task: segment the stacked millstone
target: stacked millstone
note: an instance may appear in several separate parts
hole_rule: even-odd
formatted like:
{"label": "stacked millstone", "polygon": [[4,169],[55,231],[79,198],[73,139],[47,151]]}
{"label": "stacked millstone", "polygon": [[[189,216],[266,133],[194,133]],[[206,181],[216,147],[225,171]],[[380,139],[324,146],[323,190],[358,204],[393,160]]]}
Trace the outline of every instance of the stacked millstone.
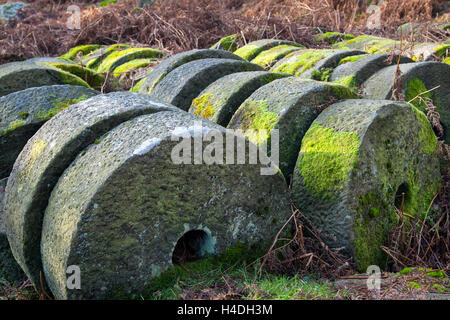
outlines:
{"label": "stacked millstone", "polygon": [[153,64],[157,63],[159,58],[163,57],[162,52],[156,49],[148,48],[138,48],[123,44],[116,44],[108,46],[92,45],[81,45],[73,48],[59,58],[68,61],[75,61],[82,65],[86,69],[92,70],[92,72],[100,73],[104,74],[110,72],[117,78],[120,78],[121,76],[141,68],[148,68]]}
{"label": "stacked millstone", "polygon": [[274,39],[264,39],[251,42],[236,50],[234,53],[245,60],[249,61],[253,63],[257,64],[266,69],[270,69],[275,63],[286,56],[292,53],[305,48],[305,47],[297,43],[290,41]]}
{"label": "stacked millstone", "polygon": [[444,131],[439,133],[440,137],[448,143],[450,142],[450,79],[448,76],[450,73],[450,66],[444,63],[429,61],[431,62],[407,63],[400,64],[398,68],[394,65],[383,68],[376,72],[363,83],[363,97],[369,99],[390,99],[393,97],[399,99],[404,99],[412,104],[425,114],[428,112],[428,107],[432,105],[441,117],[439,119]]}
{"label": "stacked millstone", "polygon": [[175,55],[165,60],[148,75],[139,86],[138,92],[149,94],[161,101],[174,105],[179,108],[186,111],[190,108],[192,102],[204,89],[217,80],[228,75],[248,72],[263,71],[263,68],[258,65],[245,61],[238,56],[230,52],[223,50],[206,49],[204,50],[193,50]]}
{"label": "stacked millstone", "polygon": [[37,87],[53,85],[62,85],[66,84],[86,87],[90,88],[89,84],[79,76],[55,67],[50,64],[55,63],[65,63],[64,61],[52,58],[38,58],[20,62],[13,62],[1,65],[0,66],[0,97],[7,95],[11,93],[34,87]]}
{"label": "stacked millstone", "polygon": [[426,43],[412,44],[404,41],[400,41],[374,36],[365,35],[333,44],[333,47],[339,49],[357,49],[366,51],[373,54],[389,53],[393,52],[406,55],[416,61],[445,60],[449,55],[450,44],[446,43]]}
{"label": "stacked millstone", "polygon": [[13,258],[7,242],[3,222],[3,201],[4,187],[17,157],[27,142],[45,122],[62,110],[67,108],[72,104],[85,100],[99,93],[86,87],[66,85],[56,85],[31,88],[9,94],[0,98],[0,180],[4,185],[0,185],[0,276],[4,276],[8,281],[23,280],[24,274]]}
{"label": "stacked millstone", "polygon": [[420,111],[408,104],[394,101],[359,99],[361,100],[348,100],[331,105],[319,115],[304,135],[293,178],[292,197],[298,208],[328,237],[324,240],[331,248],[343,248],[342,252],[353,257],[360,271],[364,273],[369,265],[376,265],[382,268],[386,267],[386,256],[379,246],[385,245],[388,233],[398,220],[395,208],[403,208],[404,213],[424,219],[429,206],[439,189],[440,181],[439,163],[437,153],[437,139],[425,115]]}
{"label": "stacked millstone", "polygon": [[[236,147],[227,146],[227,158],[217,158],[218,154],[208,141],[214,136],[214,141],[244,141],[245,150],[252,150],[257,147],[235,134],[225,136],[226,129],[208,120],[203,120],[172,106],[156,102],[151,96],[128,92],[122,92],[96,96],[73,105],[46,122],[28,142],[18,158],[8,181],[5,208],[5,227],[14,257],[33,282],[37,284],[43,269],[48,286],[58,299],[98,299],[121,293],[129,297],[135,297],[144,289],[148,280],[159,275],[173,264],[175,251],[184,245],[194,258],[222,252],[229,247],[243,243],[256,249],[268,245],[290,215],[286,183],[283,176],[267,160],[263,164],[247,164],[236,165],[228,159],[230,149],[234,160],[238,156]],[[71,289],[67,285],[67,269],[72,266],[81,271],[81,289]],[[261,169],[273,169],[273,175],[261,175]],[[203,162],[199,158],[197,141],[202,148]],[[198,151],[188,155],[187,150]],[[221,142],[216,148],[225,147]]]}

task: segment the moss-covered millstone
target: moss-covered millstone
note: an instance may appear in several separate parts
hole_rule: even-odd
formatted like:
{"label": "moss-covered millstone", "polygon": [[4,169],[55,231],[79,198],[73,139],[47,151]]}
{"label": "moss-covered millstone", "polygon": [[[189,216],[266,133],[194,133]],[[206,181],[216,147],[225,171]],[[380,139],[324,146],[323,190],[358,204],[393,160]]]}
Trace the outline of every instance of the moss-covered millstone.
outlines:
{"label": "moss-covered millstone", "polygon": [[330,106],[319,115],[303,138],[301,148],[293,178],[292,197],[297,206],[324,234],[332,235],[324,241],[331,247],[336,248],[344,247],[344,253],[354,257],[360,271],[365,272],[368,265],[386,266],[386,258],[379,246],[386,244],[386,235],[397,219],[394,207],[400,208],[404,192],[404,202],[403,211],[413,216],[420,214],[424,215],[440,186],[439,164],[436,152],[437,148],[437,141],[432,129],[424,114],[405,103],[382,100],[361,100],[343,101]]}
{"label": "moss-covered millstone", "polygon": [[304,46],[298,45],[280,45],[263,51],[256,56],[251,62],[259,65],[266,69],[268,69],[274,65],[278,61],[288,54],[292,52],[300,50]]}
{"label": "moss-covered millstone", "polygon": [[[60,178],[53,192],[45,213],[41,243],[44,271],[51,290],[60,299],[95,299],[104,298],[121,289],[128,295],[137,297],[149,279],[158,275],[172,265],[172,260],[177,241],[189,231],[202,232],[202,238],[194,238],[195,245],[188,245],[187,250],[195,257],[222,252],[229,247],[242,243],[254,248],[267,246],[290,215],[285,182],[281,174],[265,176],[260,174],[261,165],[211,164],[194,164],[194,157],[189,154],[187,164],[178,164],[172,160],[172,153],[179,144],[173,137],[184,137],[190,146],[197,138],[221,135],[225,144],[226,129],[209,121],[203,120],[184,112],[160,112],[154,114],[141,116],[117,126],[96,144],[90,145],[73,162]],[[82,280],[81,290],[68,290],[66,284],[66,267],[76,265],[80,267]],[[203,139],[203,148],[211,145]],[[237,157],[236,146],[233,155]],[[96,176],[94,182],[89,176]]]}
{"label": "moss-covered millstone", "polygon": [[173,56],[163,61],[150,73],[146,77],[145,81],[140,88],[139,91],[141,93],[151,94],[156,86],[160,83],[162,79],[175,69],[187,63],[197,60],[210,58],[223,59],[227,59],[244,60],[236,55],[228,51],[222,50],[200,49],[202,50],[192,50],[180,53]]}
{"label": "moss-covered millstone", "polygon": [[[174,105],[183,110],[187,111],[190,107],[193,100],[209,85],[220,78],[227,75],[240,72],[253,71],[259,71],[264,70],[260,66],[248,62],[231,59],[219,59],[209,58],[194,61],[184,64],[171,72],[161,80],[152,92],[152,96],[162,101]],[[156,71],[155,69],[150,75]]]}
{"label": "moss-covered millstone", "polygon": [[18,155],[28,141],[44,123],[59,112],[71,105],[87,99],[95,95],[99,94],[99,92],[84,87],[65,85],[48,86],[31,88],[0,97],[0,179],[8,176]]}
{"label": "moss-covered millstone", "polygon": [[[340,60],[348,56],[364,54],[365,53],[357,50],[345,50],[323,49],[309,49],[305,50],[299,50],[289,54],[275,64],[270,70],[273,72],[282,72],[306,78],[318,78],[317,72],[323,74],[328,73],[328,78],[333,68],[337,66]],[[328,79],[316,79],[319,80],[325,81]]]}
{"label": "moss-covered millstone", "polygon": [[[426,100],[431,99],[440,115],[440,120],[444,129],[444,138],[448,144],[450,141],[450,79],[448,76],[450,73],[450,66],[446,64],[438,62],[421,62],[419,63],[410,63],[400,64],[399,67],[401,74],[398,78],[401,84],[401,93],[406,99],[406,101],[410,101],[416,97],[419,93],[424,93],[421,97]],[[396,70],[396,66],[389,66],[376,73],[364,83],[364,93],[368,99],[390,99],[392,95],[394,78]],[[417,98],[411,103],[424,112],[426,112],[426,101]],[[432,91],[425,93],[428,90]]]}
{"label": "moss-covered millstone", "polygon": [[86,82],[90,86],[94,88],[101,88],[105,81],[104,75],[100,74],[89,68],[87,68],[77,64],[64,62],[52,62],[38,62],[38,64],[53,67],[77,76]]}
{"label": "moss-covered millstone", "polygon": [[82,58],[82,64],[85,66],[94,70],[96,70],[98,67],[103,61],[105,59],[111,54],[114,52],[126,50],[131,48],[131,46],[130,45],[122,44],[116,44],[108,47],[103,47],[93,51],[88,54]]}
{"label": "moss-covered millstone", "polygon": [[276,79],[287,77],[288,75],[280,73],[274,73],[263,71],[257,71],[253,72],[244,72],[231,74],[223,77],[214,82],[201,92],[198,97],[193,100],[189,112],[203,118],[208,119],[223,126],[227,126],[231,118],[239,107],[254,91]]}
{"label": "moss-covered millstone", "polygon": [[356,56],[360,56],[367,53],[363,51],[357,50],[340,50],[327,54],[325,58],[319,60],[313,65],[309,68],[297,75],[302,78],[312,79],[320,81],[328,81],[330,76],[333,71],[339,64],[342,59],[349,58]]}
{"label": "moss-covered millstone", "polygon": [[153,58],[162,58],[162,52],[158,50],[150,48],[129,48],[131,49],[126,49],[118,51],[114,51],[105,58],[103,60],[96,70],[99,72],[106,72],[115,70],[118,67],[123,64],[136,59]]}
{"label": "moss-covered millstone", "polygon": [[14,92],[19,91],[33,87],[68,84],[89,87],[89,85],[83,80],[77,76],[65,71],[38,63],[23,61],[25,62],[15,62],[4,64],[0,66],[0,97]]}
{"label": "moss-covered millstone", "polygon": [[4,180],[0,180],[0,279],[3,278],[9,281],[21,281],[26,279],[25,275],[15,260],[11,252],[3,224],[3,204],[7,179],[2,179]]}
{"label": "moss-covered millstone", "polygon": [[386,38],[368,35],[363,35],[357,37],[350,40],[339,42],[332,46],[338,49],[357,49],[366,51],[373,54],[378,54],[390,52],[396,48],[400,48],[402,42]]}
{"label": "moss-covered millstone", "polygon": [[273,39],[262,39],[264,40],[259,40],[251,42],[244,46],[236,50],[234,53],[239,56],[245,60],[250,61],[257,57],[260,53],[266,50],[283,45],[286,45],[298,47],[303,47],[295,42],[285,40]]}
{"label": "moss-covered millstone", "polygon": [[129,92],[122,92],[103,95],[99,95],[73,105],[59,113],[44,124],[28,142],[18,157],[8,180],[4,220],[7,234],[14,256],[25,272],[35,284],[39,284],[39,275],[42,270],[40,251],[41,226],[44,213],[50,194],[59,177],[81,151],[88,145],[119,124],[137,116],[166,110],[180,110],[156,102],[148,96]]}
{"label": "moss-covered millstone", "polygon": [[72,48],[66,53],[60,56],[61,59],[68,60],[73,60],[77,58],[83,59],[83,57],[84,57],[90,53],[101,48],[103,46],[96,44],[91,44],[87,45],[80,45]]}
{"label": "moss-covered millstone", "polygon": [[348,84],[351,86],[358,87],[365,81],[374,74],[385,67],[399,63],[411,63],[415,61],[407,57],[387,54],[380,54],[376,55],[353,56],[359,58],[354,61],[341,61],[339,66],[336,67],[331,74],[329,81],[336,81],[343,84]]}
{"label": "moss-covered millstone", "polygon": [[113,73],[115,77],[119,77],[123,75],[132,71],[136,71],[138,69],[147,67],[152,64],[157,62],[156,61],[155,59],[135,59],[121,65],[115,69],[114,68],[114,73]]}
{"label": "moss-covered millstone", "polygon": [[[270,154],[272,129],[279,129],[279,167],[287,178],[293,171],[303,136],[322,107],[332,101],[357,97],[350,89],[343,86],[327,83],[290,77],[282,79],[275,80],[255,91],[239,108],[230,121],[228,128],[244,130],[244,135],[251,141],[260,146],[266,143]],[[268,135],[258,134],[250,129],[257,130],[266,129]]]}

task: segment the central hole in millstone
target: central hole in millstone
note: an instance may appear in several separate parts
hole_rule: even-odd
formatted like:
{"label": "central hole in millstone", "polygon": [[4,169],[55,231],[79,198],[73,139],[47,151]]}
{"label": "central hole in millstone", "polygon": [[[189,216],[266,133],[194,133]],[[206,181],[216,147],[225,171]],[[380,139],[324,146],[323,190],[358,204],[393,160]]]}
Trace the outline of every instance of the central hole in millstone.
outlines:
{"label": "central hole in millstone", "polygon": [[402,209],[402,201],[403,203],[403,210],[407,203],[408,203],[410,194],[409,191],[409,185],[406,183],[404,183],[399,186],[395,195],[395,197],[394,204],[397,209]]}
{"label": "central hole in millstone", "polygon": [[178,265],[182,265],[186,263],[198,260],[202,258],[207,254],[212,254],[215,252],[214,245],[214,240],[209,234],[202,230],[190,230],[181,237],[178,240],[172,255],[172,263]]}

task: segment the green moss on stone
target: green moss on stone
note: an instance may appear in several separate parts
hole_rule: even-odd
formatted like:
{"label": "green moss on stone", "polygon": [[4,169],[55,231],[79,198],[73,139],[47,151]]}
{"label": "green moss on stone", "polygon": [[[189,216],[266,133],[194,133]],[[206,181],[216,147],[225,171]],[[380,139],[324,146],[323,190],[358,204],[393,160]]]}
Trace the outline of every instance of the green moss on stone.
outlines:
{"label": "green moss on stone", "polygon": [[250,61],[256,54],[260,52],[261,48],[257,46],[253,45],[246,45],[236,50],[234,53],[235,54],[239,56],[245,60]]}
{"label": "green moss on stone", "polygon": [[146,79],[147,78],[144,78],[140,80],[129,90],[132,92],[138,92],[144,83]]}
{"label": "green moss on stone", "polygon": [[124,73],[126,73],[132,70],[135,70],[139,68],[143,68],[148,66],[156,60],[150,59],[135,59],[121,65],[114,70],[114,75],[115,77],[119,77]]}
{"label": "green moss on stone", "polygon": [[313,70],[311,74],[312,75],[312,79],[320,81],[324,81],[327,82],[331,76],[332,72],[333,72],[334,68],[320,68],[320,70]]}
{"label": "green moss on stone", "polygon": [[239,41],[239,36],[238,34],[234,34],[222,38],[210,48],[212,49],[219,48],[226,51],[235,52],[237,49],[237,44]]}
{"label": "green moss on stone", "polygon": [[91,86],[96,87],[101,87],[105,81],[105,77],[101,74],[96,73],[95,71],[80,65],[75,64],[52,62],[42,63],[48,66],[54,67],[58,69],[69,73],[74,75],[78,77],[87,83]]}
{"label": "green moss on stone", "polygon": [[420,125],[419,140],[423,148],[423,150],[426,154],[431,155],[438,149],[437,138],[425,114],[413,106],[411,106]]}
{"label": "green moss on stone", "polygon": [[100,48],[100,45],[92,44],[88,45],[82,45],[72,48],[65,54],[59,57],[63,59],[72,60],[77,57],[78,54],[85,55],[89,54],[91,52]]}
{"label": "green moss on stone", "polygon": [[[412,103],[415,107],[424,112],[426,112],[427,106],[425,102],[422,100],[431,99],[432,97],[432,92],[430,92],[424,93],[428,90],[427,89],[424,83],[418,78],[413,78],[407,83],[406,92],[406,99]],[[420,94],[421,100],[420,98],[416,98]],[[415,98],[417,99],[410,101]]]}
{"label": "green moss on stone", "polygon": [[130,60],[144,58],[154,58],[161,57],[162,53],[158,50],[149,48],[132,48],[119,51],[115,51],[109,54],[102,62],[98,67],[97,72],[106,72],[111,71],[111,68],[116,64],[118,60],[126,56],[130,56]]}
{"label": "green moss on stone", "polygon": [[443,58],[447,57],[449,52],[450,52],[450,44],[442,44],[444,45],[440,45],[434,48],[434,54],[437,56],[441,58]]}
{"label": "green moss on stone", "polygon": [[418,282],[412,281],[410,281],[406,284],[408,284],[408,286],[414,289],[420,289],[421,287],[421,286]]}
{"label": "green moss on stone", "polygon": [[43,111],[39,112],[36,116],[36,118],[42,121],[46,121],[50,119],[58,113],[63,110],[72,105],[85,100],[89,98],[85,95],[83,95],[76,99],[62,100],[64,99],[57,99],[53,104],[54,107],[48,110]]}
{"label": "green moss on stone", "polygon": [[29,113],[27,112],[21,112],[19,116],[20,118],[25,119],[29,116]]}
{"label": "green moss on stone", "polygon": [[299,46],[287,45],[280,45],[267,50],[266,50],[257,55],[251,62],[259,65],[263,67],[264,68],[268,68],[272,66],[278,59],[293,51],[299,50]]}
{"label": "green moss on stone", "polygon": [[300,169],[300,173],[303,179],[303,182],[309,192],[315,197],[325,199],[327,198],[332,199],[334,196],[334,191],[342,189],[348,178],[349,173],[357,161],[357,157],[359,146],[359,138],[356,132],[337,132],[330,128],[326,128],[314,123],[307,132],[302,140],[301,155],[301,159],[297,164]]}
{"label": "green moss on stone", "polygon": [[194,108],[194,114],[201,117],[206,119],[210,119],[213,115],[215,110],[214,109],[212,102],[213,96],[213,94],[205,94],[196,98],[192,101],[192,105]]}
{"label": "green moss on stone", "polygon": [[54,68],[59,71],[59,75],[61,82],[65,83],[66,84],[78,86],[83,86],[89,88],[90,88],[89,84],[79,77],[68,72],[58,69]]}
{"label": "green moss on stone", "polygon": [[357,61],[368,56],[365,54],[361,55],[348,56],[340,60],[339,65],[341,65],[347,63],[352,63]]}
{"label": "green moss on stone", "polygon": [[[303,52],[297,56],[292,60],[274,68],[273,72],[282,72],[292,74],[299,75],[303,73],[314,66],[318,62],[328,56],[333,50],[308,50]],[[287,54],[286,59],[287,59],[291,56]],[[292,55],[297,53],[295,51]]]}
{"label": "green moss on stone", "polygon": [[[273,112],[268,110],[267,103],[265,100],[261,100],[257,101],[251,99],[247,99],[240,108],[243,108],[243,112],[241,120],[241,129],[245,131],[244,134],[249,140],[256,144],[263,143],[268,140],[270,132],[275,126],[279,118],[279,115]],[[264,132],[260,132],[257,130],[266,130],[266,135]]]}
{"label": "green moss on stone", "polygon": [[26,121],[22,120],[14,120],[16,121],[12,121],[7,129],[2,130],[2,135],[6,135],[25,125]]}
{"label": "green moss on stone", "polygon": [[355,75],[350,75],[345,77],[344,77],[334,81],[333,83],[341,85],[347,87],[351,88],[355,88],[358,87],[358,83]]}
{"label": "green moss on stone", "polygon": [[341,40],[350,40],[354,38],[355,36],[351,34],[346,34],[338,32],[325,32],[327,33],[320,34],[315,37],[315,41],[318,42],[326,42],[330,44],[333,44]]}

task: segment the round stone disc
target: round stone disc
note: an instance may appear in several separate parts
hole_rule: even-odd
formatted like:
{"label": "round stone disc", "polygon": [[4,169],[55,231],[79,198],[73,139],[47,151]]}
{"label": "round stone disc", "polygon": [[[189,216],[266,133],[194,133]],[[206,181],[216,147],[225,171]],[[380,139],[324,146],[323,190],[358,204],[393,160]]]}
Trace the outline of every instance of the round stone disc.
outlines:
{"label": "round stone disc", "polygon": [[437,154],[437,140],[425,114],[405,103],[385,100],[344,100],[343,101],[330,106],[321,113],[313,123],[303,139],[293,178],[292,196],[296,206],[325,234],[330,236],[323,240],[332,248],[344,248],[342,252],[353,257],[358,266],[359,271],[364,272],[369,265],[376,265],[383,269],[386,265],[386,257],[380,247],[386,244],[386,234],[397,220],[394,206],[400,209],[404,192],[403,211],[413,216],[420,214],[424,215],[439,188],[441,179]]}
{"label": "round stone disc", "polygon": [[[210,59],[208,58],[194,61],[184,64],[171,72],[161,80],[152,92],[152,96],[164,102],[174,105],[183,110],[187,111],[191,105],[192,101],[209,85],[221,77],[234,73],[249,71],[263,71],[262,67],[248,62],[231,59]],[[149,74],[153,74],[154,71]]]}
{"label": "round stone disc", "polygon": [[[401,92],[406,101],[410,101],[416,97],[419,92],[423,93],[429,90],[435,89],[423,95],[423,98],[431,99],[440,115],[440,121],[444,129],[444,134],[442,138],[448,143],[450,143],[450,79],[448,75],[450,74],[450,65],[438,62],[421,62],[419,63],[407,63],[398,65],[402,76],[398,77],[401,84]],[[376,73],[364,83],[364,93],[368,99],[390,99],[392,95],[394,77],[396,73],[396,66],[389,66]],[[415,99],[412,103],[421,111],[426,112],[427,104],[419,99]]]}
{"label": "round stone disc", "polygon": [[[287,198],[287,188],[281,174],[260,175],[261,164],[196,164],[191,152],[185,163],[179,164],[173,159],[173,153],[180,144],[177,137],[181,137],[190,147],[198,138],[205,153],[210,142],[205,141],[208,135],[222,136],[223,143],[219,143],[220,148],[224,148],[226,129],[209,121],[203,120],[184,112],[160,112],[154,114],[141,116],[117,126],[96,144],[90,145],[73,162],[60,178],[51,196],[45,214],[42,237],[42,252],[44,269],[49,286],[58,299],[104,299],[121,288],[124,294],[137,297],[149,280],[172,266],[173,256],[178,240],[190,232],[201,232],[205,238],[190,240],[197,242],[194,254],[199,258],[207,254],[221,253],[228,247],[244,243],[253,248],[262,248],[272,242],[274,237],[291,214]],[[66,268],[77,265],[81,273],[81,290],[68,289]],[[236,158],[236,148],[231,148]],[[226,163],[225,155],[221,160]]]}
{"label": "round stone disc", "polygon": [[[300,147],[301,139],[320,110],[326,105],[338,100],[358,97],[349,88],[329,83],[291,77],[275,80],[255,91],[239,108],[233,116],[227,128],[244,130],[244,135],[251,141],[259,145],[267,143],[267,147],[270,151],[270,141],[273,129],[279,130],[279,166],[287,180],[294,168]],[[268,134],[256,136],[251,129],[257,130],[266,129]]]}
{"label": "round stone disc", "polygon": [[5,212],[4,219],[6,231],[14,256],[29,278],[39,287],[39,275],[42,270],[40,250],[40,244],[42,221],[46,205],[51,192],[59,177],[70,164],[79,152],[109,130],[123,122],[140,115],[167,110],[179,110],[176,108],[167,106],[157,102],[149,96],[128,92],[121,92],[96,96],[71,106],[70,108],[62,111],[44,124],[28,142],[18,157],[9,178],[6,190]]}
{"label": "round stone disc", "polygon": [[253,41],[242,47],[236,50],[234,53],[239,56],[245,60],[250,61],[254,59],[257,55],[266,50],[283,45],[289,45],[299,47],[297,46],[302,46],[292,41],[273,39],[263,39],[261,40]]}
{"label": "round stone disc", "polygon": [[0,179],[8,176],[18,155],[27,142],[44,123],[57,113],[71,105],[99,94],[99,92],[84,87],[67,85],[55,85],[32,88],[12,93],[6,96],[0,97]]}
{"label": "round stone disc", "polygon": [[337,81],[345,79],[353,86],[358,87],[366,80],[374,74],[385,67],[399,63],[411,63],[415,61],[407,57],[387,54],[380,54],[376,55],[368,55],[354,62],[350,62],[342,64],[336,67],[331,74],[330,81]]}
{"label": "round stone disc", "polygon": [[13,62],[1,65],[0,68],[0,97],[14,92],[23,90],[28,88],[52,85],[59,85],[64,84],[79,85],[89,87],[89,86],[85,81],[78,77],[67,72],[54,68],[24,61],[25,62]]}
{"label": "round stone disc", "polygon": [[228,51],[222,50],[204,49],[199,50],[192,50],[180,53],[162,61],[153,71],[146,76],[146,79],[138,92],[143,93],[151,94],[156,86],[166,75],[175,69],[189,62],[196,60],[210,58],[244,60],[236,55]]}
{"label": "round stone disc", "polygon": [[256,90],[274,80],[289,76],[281,73],[274,73],[263,71],[256,71],[254,72],[247,72],[235,73],[222,77],[211,84],[200,93],[198,97],[194,99],[188,112],[204,118],[208,119],[223,126],[227,126],[232,116],[243,102]]}

